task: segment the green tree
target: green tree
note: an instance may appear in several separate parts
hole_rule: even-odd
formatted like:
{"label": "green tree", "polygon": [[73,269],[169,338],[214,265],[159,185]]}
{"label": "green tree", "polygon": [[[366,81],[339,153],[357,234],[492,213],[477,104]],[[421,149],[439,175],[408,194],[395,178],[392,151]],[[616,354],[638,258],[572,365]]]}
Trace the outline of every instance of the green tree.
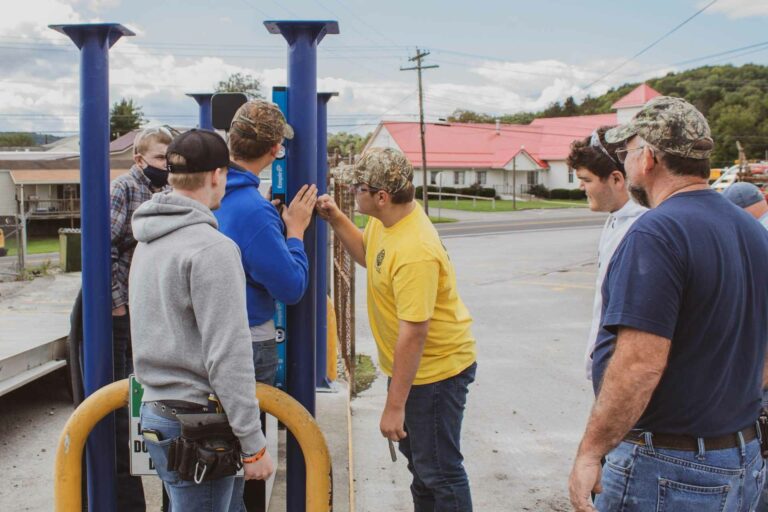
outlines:
{"label": "green tree", "polygon": [[346,157],[352,152],[352,154],[359,154],[372,135],[372,133],[362,136],[358,134],[353,134],[345,132],[338,132],[328,135],[328,142],[327,146],[329,154],[334,154],[337,150],[341,156]]}
{"label": "green tree", "polygon": [[145,120],[142,108],[131,99],[122,98],[120,101],[115,103],[110,112],[110,140],[114,140],[123,135],[141,127]]}
{"label": "green tree", "polygon": [[236,73],[230,75],[224,80],[219,81],[215,88],[215,92],[238,92],[246,94],[250,99],[264,98],[260,91],[261,87],[261,82],[250,74]]}
{"label": "green tree", "polygon": [[33,134],[18,132],[7,132],[5,133],[0,133],[0,147],[29,147],[37,145]]}

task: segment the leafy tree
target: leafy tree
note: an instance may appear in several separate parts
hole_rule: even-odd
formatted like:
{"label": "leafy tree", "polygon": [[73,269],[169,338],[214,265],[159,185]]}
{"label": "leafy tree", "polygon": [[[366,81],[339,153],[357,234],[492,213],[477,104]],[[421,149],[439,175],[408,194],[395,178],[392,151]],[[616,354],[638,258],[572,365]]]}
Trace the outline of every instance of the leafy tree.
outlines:
{"label": "leafy tree", "polygon": [[215,89],[216,92],[237,92],[244,93],[251,99],[263,98],[263,96],[260,92],[261,84],[259,80],[249,74],[235,73],[228,76],[225,80],[219,81]]}
{"label": "leafy tree", "polygon": [[328,135],[328,153],[333,154],[338,150],[339,154],[345,157],[349,155],[350,151],[354,154],[359,154],[372,135],[372,133],[368,133],[365,137],[358,134],[353,134],[345,132],[338,132]]}
{"label": "leafy tree", "polygon": [[447,117],[447,122],[468,123],[495,123],[495,117],[487,114],[461,109],[457,109]]}
{"label": "leafy tree", "polygon": [[122,98],[120,101],[115,103],[110,112],[110,140],[114,140],[123,135],[141,127],[145,120],[142,108],[131,99]]}
{"label": "leafy tree", "polygon": [[5,133],[0,133],[0,147],[29,147],[37,145],[34,135],[29,133],[15,132],[7,132]]}
{"label": "leafy tree", "polygon": [[[737,67],[732,65],[705,66],[648,80],[647,84],[664,95],[682,97],[696,106],[708,119],[715,144],[711,160],[714,167],[731,165],[738,156],[736,141],[740,141],[744,147],[747,157],[751,159],[764,158],[768,153],[768,66],[749,64]],[[603,114],[613,112],[611,106],[618,100],[633,90],[640,83],[627,83],[611,89],[601,96],[593,97],[587,96],[578,104],[572,96],[561,102],[556,102],[539,112],[502,115],[498,117],[503,124],[529,124],[534,118]],[[491,115],[458,108],[447,119],[452,122],[494,123],[497,118]]]}

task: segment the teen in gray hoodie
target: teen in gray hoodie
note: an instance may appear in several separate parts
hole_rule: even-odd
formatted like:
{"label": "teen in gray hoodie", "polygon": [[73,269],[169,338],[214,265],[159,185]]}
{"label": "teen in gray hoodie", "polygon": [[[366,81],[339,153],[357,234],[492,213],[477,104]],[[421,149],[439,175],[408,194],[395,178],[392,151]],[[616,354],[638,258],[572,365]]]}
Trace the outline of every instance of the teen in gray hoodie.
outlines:
{"label": "teen in gray hoodie", "polygon": [[[150,454],[169,492],[174,510],[226,510],[231,495],[233,476],[197,485],[180,481],[177,474],[166,470],[168,445],[180,433],[180,425],[166,412],[172,409],[202,412],[209,403],[209,394],[215,394],[225,411],[233,431],[241,442],[246,479],[264,479],[272,473],[272,461],[264,450],[265,440],[261,430],[258,402],[255,397],[254,369],[245,298],[245,278],[237,245],[217,230],[217,221],[210,210],[218,207],[224,193],[229,156],[224,141],[213,132],[193,130],[177,138],[168,148],[170,179],[175,192],[157,194],[134,213],[132,224],[137,244],[130,273],[129,291],[132,308],[131,325],[134,341],[133,359],[137,379],[144,387],[142,425]],[[147,428],[158,434],[157,439],[146,434]]]}

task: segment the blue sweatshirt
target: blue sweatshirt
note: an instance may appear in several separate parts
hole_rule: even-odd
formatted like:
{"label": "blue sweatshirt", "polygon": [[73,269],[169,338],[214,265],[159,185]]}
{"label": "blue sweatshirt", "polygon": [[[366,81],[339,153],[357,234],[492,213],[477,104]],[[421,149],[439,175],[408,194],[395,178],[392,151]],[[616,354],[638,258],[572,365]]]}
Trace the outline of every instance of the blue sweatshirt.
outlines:
{"label": "blue sweatshirt", "polygon": [[260,182],[259,177],[235,164],[230,162],[225,195],[219,209],[214,212],[221,232],[235,242],[241,251],[242,262],[246,277],[246,294],[249,326],[260,325],[273,318],[275,310],[275,299],[290,305],[299,302],[308,286],[308,262],[302,241],[296,238],[285,239],[282,229],[283,223],[275,207],[261,195],[258,189]]}

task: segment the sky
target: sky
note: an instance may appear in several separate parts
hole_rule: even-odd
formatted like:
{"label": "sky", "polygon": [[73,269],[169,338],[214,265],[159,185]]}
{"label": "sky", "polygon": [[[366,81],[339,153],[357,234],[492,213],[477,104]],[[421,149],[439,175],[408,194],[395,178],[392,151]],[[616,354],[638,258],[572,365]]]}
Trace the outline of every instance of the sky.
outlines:
{"label": "sky", "polygon": [[119,22],[137,34],[118,41],[110,52],[110,102],[129,97],[141,106],[149,125],[195,126],[198,106],[185,92],[212,92],[216,83],[234,72],[246,73],[258,78],[267,97],[272,87],[286,84],[287,46],[282,36],[269,34],[262,23],[268,19],[310,19],[339,21],[340,35],[329,35],[318,45],[318,90],[340,93],[329,104],[329,131],[371,132],[380,120],[418,120],[417,78],[415,71],[402,71],[417,48],[431,52],[423,62],[440,67],[424,71],[425,116],[432,122],[460,108],[496,115],[539,110],[570,96],[600,95],[609,88],[707,64],[768,64],[768,0],[579,0],[487,0],[470,2],[453,0],[130,0],[26,0],[6,3],[0,25],[0,131],[33,131],[65,135],[75,133],[78,125],[79,85],[79,51],[66,37],[48,28],[49,24],[100,22]]}

